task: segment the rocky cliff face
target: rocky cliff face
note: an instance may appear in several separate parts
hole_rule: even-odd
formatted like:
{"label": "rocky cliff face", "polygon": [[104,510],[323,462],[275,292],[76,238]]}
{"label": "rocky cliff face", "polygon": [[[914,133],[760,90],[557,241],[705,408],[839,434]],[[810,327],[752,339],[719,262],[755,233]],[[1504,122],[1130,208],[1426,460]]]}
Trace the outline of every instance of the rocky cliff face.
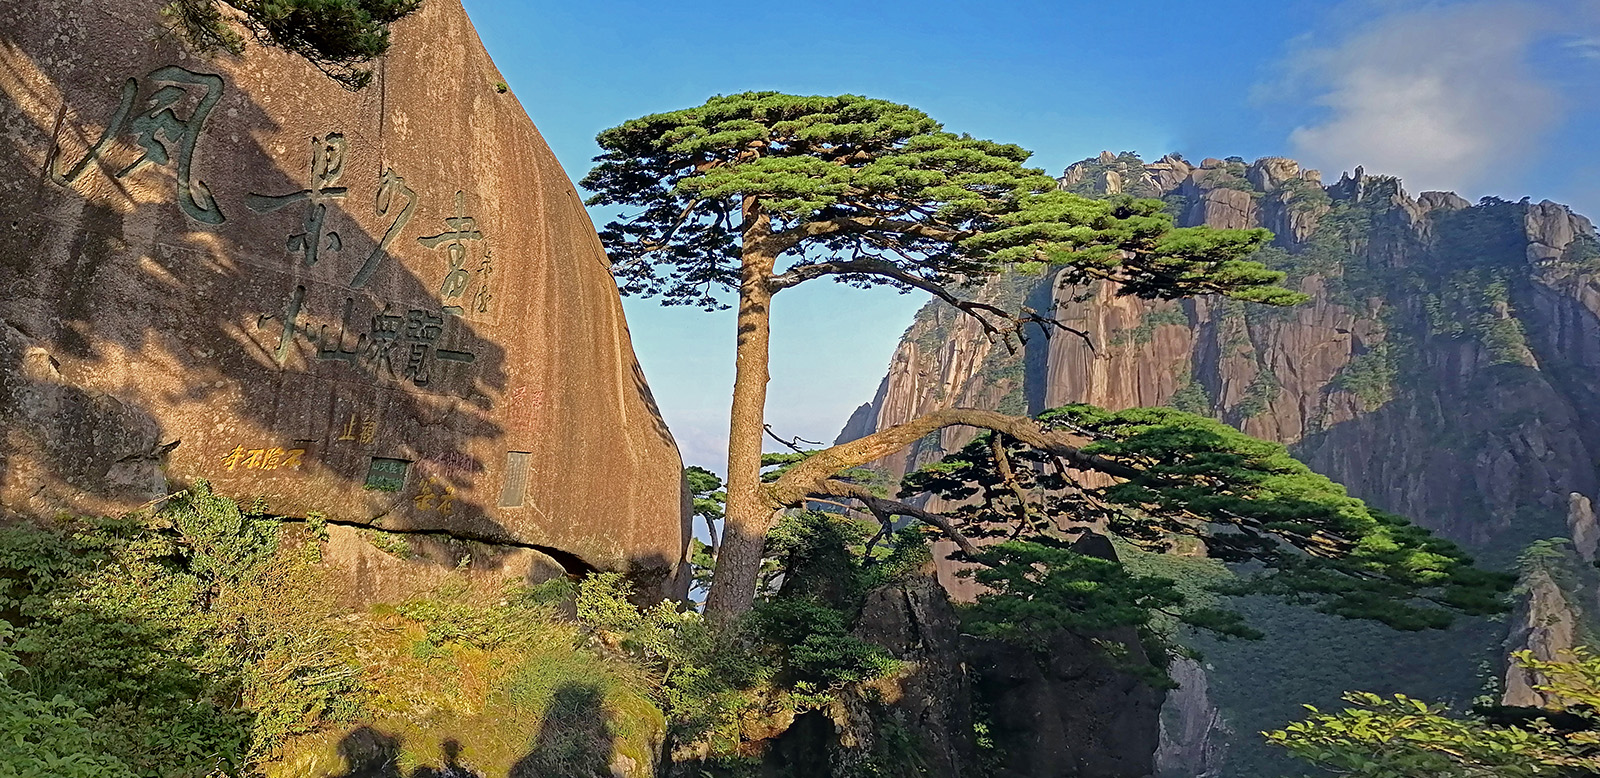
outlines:
{"label": "rocky cliff face", "polygon": [[[1519,559],[1522,576],[1504,644],[1505,654],[1525,650],[1541,661],[1567,660],[1575,647],[1600,645],[1600,573],[1595,569],[1597,525],[1592,501],[1576,492],[1570,495],[1568,517],[1569,538],[1546,540],[1530,545]],[[1502,681],[1502,701],[1506,706],[1541,707],[1553,701],[1537,689],[1544,679],[1515,663],[1507,660]]]}
{"label": "rocky cliff face", "polygon": [[[1094,336],[1092,346],[1071,337],[1033,337],[1020,353],[1007,355],[972,337],[950,312],[924,310],[905,335],[876,398],[858,410],[840,439],[855,438],[929,410],[959,403],[995,407],[1000,399],[1033,412],[1073,401],[1112,407],[1167,405],[1220,418],[1253,435],[1286,443],[1303,461],[1347,486],[1352,494],[1467,544],[1492,564],[1509,564],[1532,540],[1576,536],[1578,547],[1593,548],[1595,530],[1568,526],[1569,506],[1596,496],[1600,406],[1600,245],[1589,221],[1557,203],[1485,199],[1476,206],[1449,192],[1406,193],[1395,178],[1368,175],[1360,168],[1325,187],[1319,173],[1284,158],[1205,160],[1197,166],[1171,155],[1148,165],[1132,154],[1106,154],[1068,167],[1060,186],[1087,195],[1126,194],[1164,199],[1181,224],[1228,228],[1267,227],[1277,237],[1257,258],[1289,274],[1288,283],[1313,297],[1311,302],[1285,311],[1212,298],[1166,303],[1117,296],[1107,286],[1065,287],[1050,277],[992,280],[982,293],[1022,301]],[[966,433],[949,431],[879,464],[895,474],[936,458],[965,440]],[[1543,622],[1559,610],[1560,588],[1527,581],[1524,622]],[[1197,757],[1204,744],[1170,744]]]}
{"label": "rocky cliff face", "polygon": [[255,45],[242,57],[196,57],[162,26],[163,0],[9,0],[0,10],[0,284],[0,512],[9,518],[121,511],[155,500],[189,479],[209,478],[221,493],[266,499],[272,510],[292,516],[320,510],[335,522],[489,542],[575,570],[597,567],[645,572],[674,592],[687,534],[677,455],[634,358],[607,260],[572,185],[491,62],[458,1],[433,0],[394,28],[393,46],[367,90],[347,93],[301,58]]}
{"label": "rocky cliff face", "polygon": [[1227,737],[1231,733],[1220,711],[1208,692],[1210,681],[1202,665],[1196,660],[1186,657],[1176,657],[1167,670],[1177,687],[1168,693],[1161,712],[1158,746],[1155,756],[1155,773],[1162,778],[1217,778],[1223,768]]}
{"label": "rocky cliff face", "polygon": [[[1021,355],[999,356],[950,312],[925,310],[906,334],[876,399],[858,411],[841,438],[850,438],[953,403],[991,404],[1017,390],[1029,411],[1080,401],[1114,408],[1169,404],[1217,416],[1254,435],[1284,442],[1320,471],[1346,484],[1353,493],[1480,549],[1560,533],[1570,494],[1596,492],[1595,409],[1600,396],[1600,258],[1591,223],[1558,204],[1490,201],[1475,206],[1448,192],[1409,197],[1397,180],[1356,171],[1328,187],[1289,159],[1206,160],[1196,167],[1170,156],[1150,165],[1110,154],[1069,167],[1062,186],[1092,194],[1125,192],[1166,198],[1183,223],[1227,227],[1269,227],[1278,237],[1259,259],[1290,273],[1290,283],[1314,298],[1306,305],[1284,311],[1214,299],[1164,303],[1117,296],[1108,287],[1072,288],[1042,278],[1010,296],[1044,302],[1064,322],[1094,334],[1094,347],[1071,337],[1032,338]],[[896,472],[937,453],[929,443],[882,464]],[[999,296],[1020,282],[1013,278],[992,283],[985,293]]]}
{"label": "rocky cliff face", "polygon": [[[869,593],[855,628],[855,635],[887,649],[905,668],[901,674],[849,692],[827,709],[802,713],[764,752],[767,773],[794,776],[880,775],[916,764],[915,774],[939,778],[983,775],[998,778],[1149,778],[1160,734],[1159,711],[1163,694],[1143,680],[1154,670],[1135,629],[1121,628],[1090,636],[1058,632],[1043,650],[962,634],[959,615],[930,569]],[[1086,553],[1116,556],[1104,537],[1090,536],[1078,546]]]}

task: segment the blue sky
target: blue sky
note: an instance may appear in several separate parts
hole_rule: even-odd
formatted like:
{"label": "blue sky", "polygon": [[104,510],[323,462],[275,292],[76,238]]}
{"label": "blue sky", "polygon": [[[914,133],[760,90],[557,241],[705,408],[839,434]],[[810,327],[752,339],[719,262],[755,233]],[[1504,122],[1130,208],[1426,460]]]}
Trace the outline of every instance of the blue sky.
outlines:
{"label": "blue sky", "polygon": [[[1449,188],[1469,197],[1554,199],[1600,215],[1600,0],[1476,0],[1471,2],[1252,0],[1109,2],[1019,0],[996,2],[866,0],[771,4],[708,0],[557,3],[522,0],[464,0],[470,15],[509,84],[575,181],[588,170],[597,132],[639,115],[697,105],[714,94],[766,89],[806,94],[859,93],[917,106],[954,131],[1022,145],[1036,152],[1033,163],[1057,175],[1069,163],[1105,150],[1135,150],[1149,159],[1177,150],[1193,160],[1208,156],[1291,156],[1333,178],[1355,165],[1403,177],[1409,192]],[[853,408],[871,398],[899,336],[924,298],[813,281],[776,300],[769,422],[785,434],[830,442]],[[721,470],[732,372],[732,316],[625,300],[636,351],[687,461]]]}

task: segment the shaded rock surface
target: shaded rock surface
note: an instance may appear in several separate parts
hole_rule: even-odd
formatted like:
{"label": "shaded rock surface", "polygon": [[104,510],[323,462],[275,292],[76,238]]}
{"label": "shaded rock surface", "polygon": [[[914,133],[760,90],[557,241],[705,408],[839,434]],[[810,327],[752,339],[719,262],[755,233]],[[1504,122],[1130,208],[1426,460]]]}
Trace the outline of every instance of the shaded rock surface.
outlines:
{"label": "shaded rock surface", "polygon": [[1231,733],[1221,713],[1208,693],[1209,679],[1202,665],[1190,657],[1175,657],[1167,671],[1178,688],[1169,691],[1162,707],[1158,750],[1155,756],[1156,774],[1164,778],[1214,778],[1220,774],[1224,761],[1227,738]]}
{"label": "shaded rock surface", "polygon": [[1597,523],[1592,501],[1582,494],[1574,493],[1569,495],[1568,526],[1574,549],[1583,562],[1592,564],[1596,561],[1597,543],[1600,543],[1600,527]]}
{"label": "shaded rock surface", "polygon": [[1503,650],[1501,703],[1513,707],[1540,707],[1555,701],[1537,688],[1545,679],[1514,661],[1511,655],[1525,651],[1540,661],[1570,661],[1573,648],[1600,646],[1600,572],[1596,568],[1596,520],[1591,500],[1580,493],[1568,495],[1568,537],[1549,540],[1529,547],[1519,560],[1522,574],[1516,592]]}
{"label": "shaded rock surface", "polygon": [[[1539,571],[1529,576],[1523,583],[1523,597],[1510,619],[1510,634],[1507,641],[1508,650],[1529,650],[1536,658],[1547,661],[1560,659],[1577,644],[1575,607],[1547,572]],[[1502,703],[1509,706],[1526,707],[1541,707],[1546,701],[1545,695],[1533,688],[1540,682],[1536,674],[1520,667],[1512,667],[1507,670]]]}
{"label": "shaded rock surface", "polygon": [[[971,662],[977,677],[976,694],[988,703],[989,726],[1005,765],[995,774],[1014,777],[1057,776],[1064,778],[1142,778],[1149,775],[1159,740],[1158,718],[1163,694],[1127,672],[1108,666],[1094,640],[1063,632],[1050,644],[1048,662],[1037,661],[1025,650],[991,641],[974,645]],[[1133,641],[1126,662],[1143,663],[1150,661]],[[1117,635],[1119,642],[1132,635]]]}
{"label": "shaded rock surface", "polygon": [[433,0],[394,27],[393,46],[364,92],[346,92],[299,57],[253,44],[243,57],[196,57],[160,26],[164,0],[10,0],[0,7],[0,256],[0,511],[12,517],[125,511],[165,494],[172,484],[207,477],[221,493],[266,499],[271,510],[292,516],[317,511],[350,523],[560,550],[596,567],[634,570],[670,592],[683,591],[679,568],[688,534],[676,451],[635,360],[607,259],[573,186],[490,60],[457,0]]}
{"label": "shaded rock surface", "polygon": [[[1158,737],[1161,694],[1128,669],[1150,664],[1131,629],[1089,638],[1060,632],[1043,652],[960,634],[958,617],[948,595],[930,574],[870,592],[854,632],[858,637],[885,647],[908,667],[901,677],[877,682],[829,710],[803,713],[768,746],[765,773],[792,777],[878,774],[914,766],[920,775],[954,778],[989,775],[1001,778],[1148,778]],[[1114,664],[1100,643],[1123,645],[1128,653]]]}
{"label": "shaded rock surface", "polygon": [[929,774],[955,777],[974,774],[971,768],[974,755],[972,710],[968,702],[973,692],[971,674],[962,649],[958,618],[948,598],[932,576],[920,576],[898,586],[885,587],[870,593],[854,632],[864,640],[887,647],[897,659],[914,664],[914,668],[896,687],[886,700],[897,725],[916,735],[928,760]]}

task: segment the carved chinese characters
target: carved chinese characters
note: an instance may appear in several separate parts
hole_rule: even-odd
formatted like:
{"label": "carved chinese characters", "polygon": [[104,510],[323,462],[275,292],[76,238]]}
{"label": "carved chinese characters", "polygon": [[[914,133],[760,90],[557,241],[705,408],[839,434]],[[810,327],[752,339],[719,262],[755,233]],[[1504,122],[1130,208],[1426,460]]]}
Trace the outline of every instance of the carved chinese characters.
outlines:
{"label": "carved chinese characters", "polygon": [[352,412],[342,429],[342,433],[334,440],[339,442],[352,441],[358,441],[363,444],[372,444],[375,440],[379,424],[377,420],[372,418],[363,418]]}
{"label": "carved chinese characters", "polygon": [[397,176],[392,168],[384,170],[378,191],[376,204],[378,216],[388,217],[394,209],[399,208],[379,243],[368,256],[349,284],[351,289],[359,289],[366,286],[376,271],[379,263],[401,231],[405,229],[417,205],[417,194],[406,185],[404,178]]}
{"label": "carved chinese characters", "polygon": [[[228,224],[218,195],[238,197],[249,219],[279,219],[276,214],[292,214],[295,220],[278,245],[291,261],[250,271],[287,281],[278,303],[254,315],[254,330],[264,336],[258,343],[280,369],[324,374],[317,366],[344,366],[327,377],[426,390],[468,386],[478,357],[459,317],[490,310],[493,261],[486,234],[468,208],[465,190],[454,190],[442,232],[405,235],[424,199],[392,165],[370,179],[373,213],[382,222],[372,230],[346,230],[353,216],[343,206],[358,194],[346,183],[355,157],[348,135],[336,130],[311,137],[300,188],[288,191],[265,187],[221,194],[195,177],[195,164],[211,114],[227,94],[223,77],[169,66],[123,82],[116,107],[98,138],[76,159],[69,159],[57,143],[49,158],[48,177],[62,187],[74,187],[98,169],[119,181],[148,168],[169,167],[176,182],[175,203],[186,217],[213,228]],[[396,251],[406,248],[444,258],[434,284],[419,289],[424,298],[398,302],[375,295],[372,284]],[[223,472],[300,473],[306,447],[250,447],[229,444],[216,459]],[[343,426],[328,430],[323,442],[377,444],[377,421],[351,415]],[[397,457],[368,474],[380,490],[405,488],[394,480]],[[416,505],[450,504],[449,486],[428,486]],[[367,234],[376,236],[369,245],[351,252]],[[471,470],[457,469],[457,477],[473,477]]]}
{"label": "carved chinese characters", "polygon": [[455,489],[447,483],[435,477],[429,477],[422,483],[419,493],[413,500],[415,507],[421,511],[433,511],[446,516],[450,515],[454,511]]}
{"label": "carved chinese characters", "polygon": [[363,488],[368,490],[392,492],[398,492],[404,488],[410,462],[405,460],[374,457],[370,461]]}
{"label": "carved chinese characters", "polygon": [[662,568],[681,560],[678,456],[645,397],[602,248],[573,187],[515,97],[492,89],[498,79],[458,0],[430,1],[393,28],[393,44],[368,89],[349,93],[290,51],[252,45],[242,56],[192,52],[161,26],[163,0],[0,0],[0,303],[0,515],[114,515],[206,477],[222,495],[262,499],[283,516],[318,511],[354,524],[561,548],[604,569],[626,569],[627,558]]}
{"label": "carved chinese characters", "polygon": [[270,196],[251,193],[245,197],[247,208],[257,213],[270,213],[297,203],[305,203],[302,230],[289,236],[286,247],[291,252],[301,252],[306,267],[315,266],[319,257],[320,248],[326,240],[327,250],[336,251],[343,245],[339,234],[330,230],[323,234],[329,204],[347,197],[348,188],[336,186],[343,173],[346,145],[344,135],[330,132],[326,137],[313,139],[310,188],[284,195]]}
{"label": "carved chinese characters", "polygon": [[[470,350],[441,347],[449,317],[490,311],[493,256],[476,218],[466,213],[464,191],[454,191],[454,215],[445,218],[445,231],[415,238],[421,249],[444,249],[446,263],[437,286],[437,309],[381,302],[376,313],[358,322],[357,298],[349,295],[329,310],[313,310],[305,283],[293,284],[277,308],[258,315],[256,329],[277,329],[269,350],[279,366],[288,367],[296,343],[305,343],[316,361],[344,363],[367,377],[403,380],[421,388],[434,384],[444,364],[471,365],[477,358]],[[58,146],[51,154],[50,178],[58,184],[71,187],[107,161],[114,143],[128,139],[142,151],[136,159],[110,172],[113,179],[123,179],[145,167],[175,165],[178,207],[191,219],[213,226],[228,221],[209,186],[193,178],[193,165],[206,121],[225,92],[222,77],[170,66],[157,69],[143,79],[126,79],[116,109],[98,140],[76,162],[68,165]],[[304,268],[314,268],[327,252],[340,252],[347,239],[329,225],[330,209],[352,195],[344,184],[350,142],[342,132],[330,132],[311,139],[309,175],[305,188],[281,194],[244,193],[242,200],[250,213],[263,216],[298,207],[300,219],[283,246]],[[368,286],[412,219],[422,199],[392,167],[384,167],[373,196],[377,216],[390,220],[360,266],[350,271],[348,289],[355,293]],[[138,96],[148,92],[141,111]],[[471,247],[483,243],[480,255]]]}
{"label": "carved chinese characters", "polygon": [[[457,191],[455,195],[455,216],[446,219],[447,230],[436,235],[418,238],[418,243],[425,247],[432,249],[442,246],[446,248],[448,266],[439,289],[440,298],[445,302],[443,311],[452,315],[462,315],[466,310],[460,303],[473,276],[468,267],[469,244],[485,240],[485,236],[477,227],[475,218],[464,215],[463,192]],[[479,272],[480,277],[479,296],[483,296],[483,310],[487,311],[486,289],[490,260],[486,249]]]}
{"label": "carved chinese characters", "polygon": [[279,447],[252,449],[245,449],[242,445],[236,447],[222,457],[222,466],[230,472],[240,468],[248,470],[274,470],[281,469],[296,470],[300,468],[302,458],[307,450],[303,448],[286,449]]}
{"label": "carved chinese characters", "polygon": [[[113,173],[113,179],[122,179],[148,165],[165,166],[176,160],[177,204],[188,217],[207,225],[220,225],[227,220],[205,184],[193,178],[193,167],[197,144],[208,117],[222,95],[223,79],[218,75],[195,73],[173,65],[152,71],[143,81],[131,77],[123,83],[119,105],[100,138],[76,164],[64,169],[58,148],[52,152],[51,179],[64,186],[72,186],[89,173],[91,166],[101,162],[114,142],[126,134],[132,136],[143,152],[136,160]],[[146,100],[144,110],[130,118],[139,94],[150,86],[156,87]]]}

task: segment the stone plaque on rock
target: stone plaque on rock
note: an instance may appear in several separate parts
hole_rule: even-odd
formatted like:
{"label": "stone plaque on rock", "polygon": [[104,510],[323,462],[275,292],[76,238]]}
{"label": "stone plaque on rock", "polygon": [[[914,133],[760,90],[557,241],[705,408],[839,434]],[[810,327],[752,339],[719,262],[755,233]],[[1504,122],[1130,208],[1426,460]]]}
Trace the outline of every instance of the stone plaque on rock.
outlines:
{"label": "stone plaque on rock", "polygon": [[675,589],[688,535],[677,451],[637,366],[608,262],[575,189],[486,54],[458,0],[432,0],[393,28],[393,46],[365,91],[349,92],[295,55],[252,43],[243,56],[194,54],[162,23],[163,0],[6,0],[0,7],[0,507],[10,517],[124,512],[199,477],[237,499],[263,498],[272,511],[292,516],[320,510],[332,520],[398,531],[424,531],[556,551],[583,566],[656,572]]}

